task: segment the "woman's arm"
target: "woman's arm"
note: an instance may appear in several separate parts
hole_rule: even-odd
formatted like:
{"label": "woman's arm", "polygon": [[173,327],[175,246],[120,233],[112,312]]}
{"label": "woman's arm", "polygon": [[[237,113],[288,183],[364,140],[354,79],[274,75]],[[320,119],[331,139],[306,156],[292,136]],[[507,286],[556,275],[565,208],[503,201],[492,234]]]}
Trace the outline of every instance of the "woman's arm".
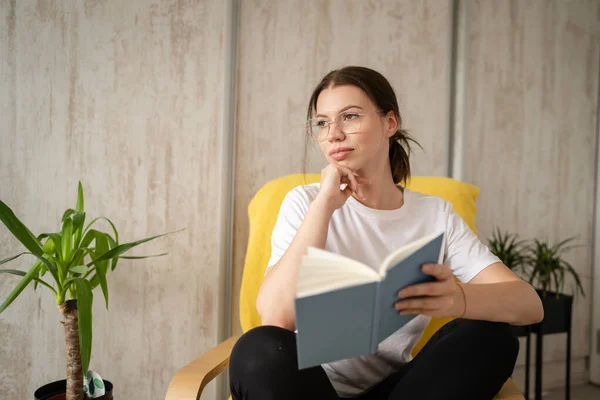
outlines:
{"label": "woman's arm", "polygon": [[465,318],[495,321],[507,322],[513,325],[527,325],[537,323],[543,319],[544,313],[541,299],[533,287],[528,283],[522,280],[502,263],[498,262],[485,268],[467,284],[458,283],[463,287],[466,300],[466,311]]}
{"label": "woman's arm", "polygon": [[[437,278],[436,282],[413,285],[401,290],[398,294],[400,301],[396,302],[396,307],[403,315],[410,314],[421,314],[436,317],[461,317],[471,319],[505,322],[514,325],[526,325],[540,322],[543,318],[543,309],[541,300],[532,286],[523,281],[502,263],[498,262],[485,268],[468,283],[456,283],[452,271],[447,265],[431,264],[423,266],[423,271]],[[418,298],[414,296],[425,296]]]}
{"label": "woman's arm", "polygon": [[328,231],[328,225],[334,210],[318,197],[310,205],[307,213],[299,229],[287,250],[278,262],[267,273],[259,291],[256,304],[258,312],[262,319],[263,325],[273,325],[291,330],[295,330],[295,316],[294,303],[298,266],[308,247],[324,248]]}
{"label": "woman's arm", "polygon": [[[259,291],[256,304],[257,310],[262,319],[263,325],[272,325],[291,330],[295,330],[295,309],[294,304],[298,267],[309,246],[323,249],[325,247],[329,224],[334,211],[341,207],[354,192],[363,197],[360,185],[368,183],[367,179],[359,177],[348,168],[330,164],[321,171],[321,178],[319,192],[315,199],[311,202],[305,215],[292,240],[284,253],[276,264],[267,273]],[[341,184],[346,184],[345,188],[341,191]]]}

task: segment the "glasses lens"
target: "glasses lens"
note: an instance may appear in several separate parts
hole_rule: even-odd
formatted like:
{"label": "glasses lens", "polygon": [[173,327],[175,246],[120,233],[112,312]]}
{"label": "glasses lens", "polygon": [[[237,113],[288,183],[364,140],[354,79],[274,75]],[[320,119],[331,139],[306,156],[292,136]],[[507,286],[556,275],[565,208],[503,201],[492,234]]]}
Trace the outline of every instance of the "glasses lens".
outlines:
{"label": "glasses lens", "polygon": [[307,132],[311,137],[318,138],[327,137],[328,126],[327,121],[313,119],[307,122]]}
{"label": "glasses lens", "polygon": [[361,119],[361,115],[357,113],[353,113],[342,113],[338,118],[338,122],[341,129],[345,134],[352,134],[358,132],[360,129],[361,124],[360,123]]}

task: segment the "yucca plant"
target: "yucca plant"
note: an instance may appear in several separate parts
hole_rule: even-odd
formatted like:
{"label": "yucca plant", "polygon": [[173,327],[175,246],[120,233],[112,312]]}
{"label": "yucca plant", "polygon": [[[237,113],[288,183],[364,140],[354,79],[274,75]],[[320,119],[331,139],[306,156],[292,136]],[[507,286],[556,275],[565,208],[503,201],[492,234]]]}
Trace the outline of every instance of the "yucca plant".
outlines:
{"label": "yucca plant", "polygon": [[536,239],[530,249],[530,256],[531,260],[528,267],[529,282],[531,285],[535,281],[542,296],[546,296],[550,291],[554,290],[557,296],[564,291],[565,275],[570,274],[574,279],[576,288],[581,294],[585,296],[578,273],[574,269],[563,257],[563,253],[577,246],[577,245],[566,246],[574,240],[574,237],[570,237],[552,246],[545,242]]}
{"label": "yucca plant", "polygon": [[514,271],[522,270],[529,261],[529,252],[528,241],[519,239],[518,235],[506,232],[504,233],[497,227],[492,236],[487,242],[491,252],[497,256],[507,267]]}
{"label": "yucca plant", "polygon": [[[88,370],[91,356],[92,342],[92,313],[93,291],[97,286],[101,287],[107,309],[109,297],[107,281],[107,272],[115,270],[120,258],[133,259],[162,256],[167,253],[150,256],[126,257],[121,255],[139,245],[168,234],[154,236],[120,245],[118,232],[115,226],[109,219],[102,217],[96,218],[84,227],[85,220],[83,187],[79,181],[76,207],[65,211],[62,218],[60,231],[35,235],[21,222],[4,202],[0,201],[0,219],[17,240],[28,250],[16,255],[0,261],[0,266],[23,255],[34,255],[36,260],[27,272],[13,269],[0,269],[0,273],[16,275],[22,277],[16,286],[0,306],[0,314],[18,297],[32,281],[35,290],[39,284],[51,291],[55,297],[58,308],[64,319],[67,364],[66,373],[67,388],[66,393],[66,400],[84,400],[83,374]],[[108,222],[112,229],[112,234],[91,228],[99,219]]]}

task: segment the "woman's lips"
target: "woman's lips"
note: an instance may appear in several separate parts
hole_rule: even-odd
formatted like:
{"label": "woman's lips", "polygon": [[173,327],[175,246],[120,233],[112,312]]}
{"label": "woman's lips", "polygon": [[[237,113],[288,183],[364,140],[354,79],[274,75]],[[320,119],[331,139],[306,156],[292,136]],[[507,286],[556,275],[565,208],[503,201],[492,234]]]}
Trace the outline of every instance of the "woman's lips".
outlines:
{"label": "woman's lips", "polygon": [[330,153],[330,155],[334,160],[339,161],[340,161],[348,157],[353,151],[353,149],[338,149],[340,150],[335,150]]}

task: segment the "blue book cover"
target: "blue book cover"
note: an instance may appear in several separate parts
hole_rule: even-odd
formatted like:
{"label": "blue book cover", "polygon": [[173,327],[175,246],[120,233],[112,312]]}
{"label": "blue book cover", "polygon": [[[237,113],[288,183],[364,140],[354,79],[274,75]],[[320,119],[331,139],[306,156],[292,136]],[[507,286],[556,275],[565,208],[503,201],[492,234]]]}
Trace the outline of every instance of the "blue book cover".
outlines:
{"label": "blue book cover", "polygon": [[298,368],[302,369],[344,359],[375,353],[380,343],[415,317],[415,315],[401,316],[393,305],[399,300],[396,292],[409,285],[435,280],[421,271],[422,264],[433,263],[441,263],[443,255],[444,233],[439,233],[425,237],[402,247],[388,256],[379,267],[378,271],[357,261],[325,250],[310,248],[299,266],[295,307],[297,335]]}

